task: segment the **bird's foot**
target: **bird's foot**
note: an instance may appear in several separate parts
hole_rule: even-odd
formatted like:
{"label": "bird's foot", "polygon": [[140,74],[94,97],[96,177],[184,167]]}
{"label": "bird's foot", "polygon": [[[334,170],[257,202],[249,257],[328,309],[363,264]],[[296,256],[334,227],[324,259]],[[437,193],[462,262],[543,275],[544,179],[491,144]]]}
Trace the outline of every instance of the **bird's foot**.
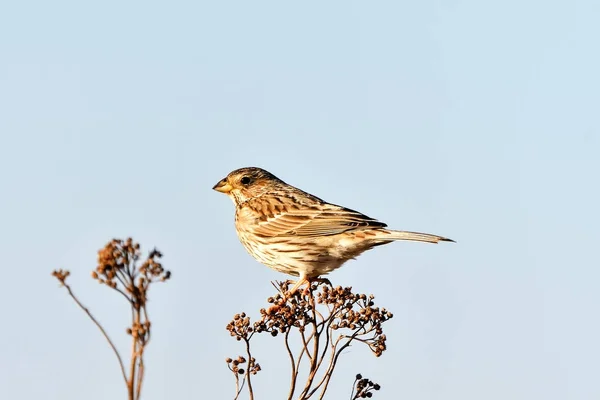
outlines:
{"label": "bird's foot", "polygon": [[317,282],[322,284],[326,284],[330,286],[333,286],[328,278],[317,277],[312,279],[311,282]]}
{"label": "bird's foot", "polygon": [[[302,277],[296,281],[288,280],[276,283],[277,282],[272,282],[275,287],[279,290],[281,298],[277,299],[275,304],[271,305],[267,310],[267,314],[271,315],[280,310],[282,306],[286,304],[289,299],[299,290],[301,286],[306,285],[300,294],[303,296],[308,296],[312,297],[312,283],[323,283],[331,286],[331,282],[326,278],[317,277],[313,278]],[[291,285],[293,285],[289,290],[285,290]]]}
{"label": "bird's foot", "polygon": [[306,278],[300,279],[296,282],[289,280],[285,283],[289,284],[294,283],[294,285],[286,294],[289,296],[293,295],[302,285],[306,284],[306,286],[302,292],[302,295],[307,296],[312,292],[312,283],[324,284],[322,283],[332,286],[328,278],[315,277],[313,278]]}
{"label": "bird's foot", "polygon": [[304,294],[306,294],[306,290],[310,290],[311,282],[308,278],[304,277],[299,278],[292,287],[286,294],[287,297],[291,297],[302,285],[306,284],[308,286],[307,287],[303,293]]}

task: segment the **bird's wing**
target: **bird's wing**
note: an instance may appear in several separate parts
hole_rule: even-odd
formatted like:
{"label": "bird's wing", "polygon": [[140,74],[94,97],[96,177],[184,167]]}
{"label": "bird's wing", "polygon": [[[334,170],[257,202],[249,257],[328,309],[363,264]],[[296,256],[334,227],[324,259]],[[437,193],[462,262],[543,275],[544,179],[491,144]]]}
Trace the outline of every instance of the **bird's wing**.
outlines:
{"label": "bird's wing", "polygon": [[322,236],[333,235],[353,230],[360,230],[375,227],[384,227],[388,225],[351,209],[327,203],[292,205],[286,203],[272,207],[265,207],[264,202],[259,212],[261,217],[254,220],[252,231],[256,234],[269,237],[280,236]]}

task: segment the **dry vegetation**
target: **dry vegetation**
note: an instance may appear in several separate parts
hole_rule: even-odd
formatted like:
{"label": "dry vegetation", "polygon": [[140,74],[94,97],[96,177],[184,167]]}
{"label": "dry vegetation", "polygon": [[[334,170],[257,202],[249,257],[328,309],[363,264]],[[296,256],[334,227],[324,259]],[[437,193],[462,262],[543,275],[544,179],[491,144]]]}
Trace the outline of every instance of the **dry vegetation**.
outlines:
{"label": "dry vegetation", "polygon": [[123,358],[108,334],[99,322],[87,308],[81,302],[67,282],[70,272],[66,270],[56,270],[52,273],[66,289],[70,296],[100,330],[116,356],[127,390],[129,400],[140,400],[145,369],[144,354],[151,337],[151,323],[148,315],[147,302],[149,289],[154,283],[168,280],[171,274],[163,268],[158,260],[163,256],[157,249],[152,250],[144,261],[140,263],[141,255],[140,245],[129,238],[125,240],[114,239],[98,252],[98,265],[92,273],[92,278],[111,289],[125,299],[131,311],[131,324],[127,329],[127,334],[131,336],[131,351],[129,362],[125,363]]}
{"label": "dry vegetation", "polygon": [[[286,399],[324,399],[335,369],[339,363],[345,349],[352,345],[366,346],[377,358],[386,350],[386,337],[383,331],[383,324],[391,318],[392,314],[384,308],[375,307],[373,295],[353,293],[351,288],[334,287],[327,281],[320,281],[303,290],[286,297],[290,282],[282,282],[275,285],[279,292],[267,300],[271,307],[260,309],[260,318],[253,323],[245,313],[236,314],[226,328],[230,335],[243,343],[243,355],[226,359],[227,366],[234,376],[234,399],[239,399],[245,392],[247,398],[254,400],[256,395],[251,379],[262,370],[252,352],[253,338],[257,335],[265,335],[280,343],[279,351],[286,353],[289,360],[289,388]],[[155,283],[170,279],[170,272],[165,270],[159,261],[162,255],[154,248],[142,262],[141,247],[130,238],[125,240],[114,239],[98,252],[98,265],[92,272],[92,278],[124,298],[131,313],[131,325],[126,329],[131,338],[131,351],[128,360],[124,359],[101,324],[81,302],[67,282],[69,271],[56,269],[53,274],[66,289],[69,295],[99,329],[117,358],[126,388],[129,400],[140,400],[145,370],[144,355],[151,337],[151,323],[148,315],[147,302],[149,289]],[[381,387],[358,373],[350,391],[350,399],[371,398]]]}
{"label": "dry vegetation", "polygon": [[[272,336],[282,342],[280,349],[289,355],[290,385],[286,398],[295,399],[324,398],[334,371],[344,350],[353,344],[360,344],[368,347],[377,358],[386,350],[386,337],[383,331],[383,324],[393,316],[384,308],[375,307],[374,296],[353,293],[351,288],[334,287],[324,282],[314,283],[303,292],[299,290],[291,296],[284,296],[288,289],[289,282],[281,282],[279,286],[279,293],[267,301],[273,305],[268,309],[260,309],[260,319],[253,323],[245,313],[236,314],[226,328],[232,336],[244,343],[245,355],[235,359],[227,358],[226,361],[235,378],[235,399],[239,398],[244,388],[247,390],[249,400],[255,398],[252,379],[261,369],[253,355],[251,347],[253,337],[260,334]],[[379,385],[358,375],[350,398],[370,398],[374,392],[380,389]],[[305,379],[298,378],[306,375]]]}

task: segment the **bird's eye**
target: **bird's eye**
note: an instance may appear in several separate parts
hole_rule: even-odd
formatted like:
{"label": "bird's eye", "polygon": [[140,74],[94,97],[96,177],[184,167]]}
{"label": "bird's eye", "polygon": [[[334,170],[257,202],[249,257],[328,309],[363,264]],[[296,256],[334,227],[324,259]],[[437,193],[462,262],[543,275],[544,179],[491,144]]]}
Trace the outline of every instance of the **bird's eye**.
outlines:
{"label": "bird's eye", "polygon": [[244,185],[246,185],[250,183],[251,182],[251,178],[247,176],[245,176],[241,178],[240,182]]}

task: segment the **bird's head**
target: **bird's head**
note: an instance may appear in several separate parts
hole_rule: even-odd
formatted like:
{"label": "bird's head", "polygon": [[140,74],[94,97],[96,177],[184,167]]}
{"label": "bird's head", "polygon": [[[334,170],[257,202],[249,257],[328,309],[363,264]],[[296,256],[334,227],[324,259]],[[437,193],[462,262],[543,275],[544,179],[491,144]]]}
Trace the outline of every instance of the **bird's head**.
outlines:
{"label": "bird's head", "polygon": [[249,199],[257,197],[272,190],[283,182],[272,174],[265,170],[255,167],[247,167],[232,171],[215,185],[213,189],[229,196],[237,206]]}

